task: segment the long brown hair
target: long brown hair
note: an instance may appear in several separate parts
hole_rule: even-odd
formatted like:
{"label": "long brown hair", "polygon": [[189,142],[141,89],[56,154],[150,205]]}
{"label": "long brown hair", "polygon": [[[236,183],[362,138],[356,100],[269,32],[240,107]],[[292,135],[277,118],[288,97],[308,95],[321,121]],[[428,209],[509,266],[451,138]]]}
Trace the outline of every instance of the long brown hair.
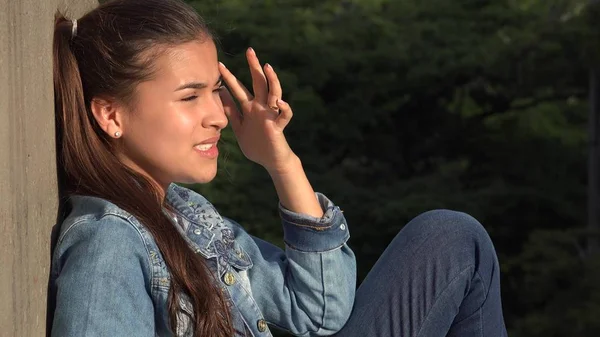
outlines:
{"label": "long brown hair", "polygon": [[153,60],[159,52],[182,43],[203,39],[214,39],[205,23],[193,8],[179,0],[114,0],[102,4],[78,20],[75,36],[72,21],[65,18],[60,11],[56,13],[53,48],[55,105],[59,170],[64,179],[65,194],[90,195],[106,199],[134,215],[152,234],[172,275],[168,299],[169,324],[172,332],[176,333],[180,294],[188,295],[195,311],[192,319],[194,336],[231,337],[234,333],[227,304],[203,258],[195,253],[163,212],[163,208],[169,208],[156,185],[151,180],[129,168],[118,160],[115,147],[108,136],[99,126],[91,112],[90,103],[93,98],[101,96],[112,97],[124,103],[135,105],[135,85],[154,76]]}

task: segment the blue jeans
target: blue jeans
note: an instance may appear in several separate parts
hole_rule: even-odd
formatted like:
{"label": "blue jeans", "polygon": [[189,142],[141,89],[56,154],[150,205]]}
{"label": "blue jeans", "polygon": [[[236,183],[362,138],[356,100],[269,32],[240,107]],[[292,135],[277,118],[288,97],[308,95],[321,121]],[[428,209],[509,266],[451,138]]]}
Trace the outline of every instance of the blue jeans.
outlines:
{"label": "blue jeans", "polygon": [[425,212],[414,219],[403,228],[386,249],[357,290],[353,311],[346,326],[334,336],[345,337],[472,337],[498,337],[507,336],[503,318],[500,293],[499,266],[496,254],[490,238],[480,223],[472,217],[464,213],[445,210]]}

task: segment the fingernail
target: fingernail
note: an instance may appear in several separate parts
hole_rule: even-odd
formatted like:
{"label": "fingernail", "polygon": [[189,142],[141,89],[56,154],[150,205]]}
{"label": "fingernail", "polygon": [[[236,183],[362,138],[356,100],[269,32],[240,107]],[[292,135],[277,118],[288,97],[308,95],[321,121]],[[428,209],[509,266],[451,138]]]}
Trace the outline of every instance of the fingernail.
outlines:
{"label": "fingernail", "polygon": [[253,48],[251,47],[248,48],[248,49],[251,53],[255,54],[255,52]]}
{"label": "fingernail", "polygon": [[266,63],[266,67],[272,70],[273,69],[271,65],[268,63]]}
{"label": "fingernail", "polygon": [[218,63],[225,68],[228,68],[221,62]]}

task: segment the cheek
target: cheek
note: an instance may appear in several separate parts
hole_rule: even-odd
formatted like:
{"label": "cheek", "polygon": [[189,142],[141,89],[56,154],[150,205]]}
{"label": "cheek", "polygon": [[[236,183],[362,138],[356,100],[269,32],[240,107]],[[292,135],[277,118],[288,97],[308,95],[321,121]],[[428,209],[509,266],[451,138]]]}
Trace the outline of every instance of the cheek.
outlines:
{"label": "cheek", "polygon": [[166,161],[177,160],[180,155],[190,151],[193,145],[193,141],[190,136],[195,126],[195,121],[186,114],[174,109],[163,109],[154,113],[150,114],[132,121],[134,130],[135,142],[142,150],[148,156],[156,158],[155,160]]}
{"label": "cheek", "polygon": [[156,143],[157,148],[161,150],[163,156],[175,160],[182,160],[176,157],[189,154],[193,147],[193,139],[191,139],[192,132],[195,124],[193,120],[180,116],[162,120],[157,123],[155,129],[157,134],[149,136],[156,138],[152,141]]}

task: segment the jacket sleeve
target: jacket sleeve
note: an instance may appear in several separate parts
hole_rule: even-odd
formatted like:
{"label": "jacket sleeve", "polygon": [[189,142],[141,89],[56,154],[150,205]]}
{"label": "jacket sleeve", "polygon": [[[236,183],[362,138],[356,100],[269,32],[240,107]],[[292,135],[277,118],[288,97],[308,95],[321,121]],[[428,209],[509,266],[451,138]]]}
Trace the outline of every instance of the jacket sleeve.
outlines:
{"label": "jacket sleeve", "polygon": [[279,205],[284,232],[285,251],[274,245],[246,233],[239,225],[235,224],[236,239],[250,255],[254,265],[248,272],[252,295],[268,323],[288,331],[297,336],[328,336],[340,330],[346,322],[352,310],[356,287],[356,263],[354,254],[346,243],[349,238],[348,226],[341,210],[322,194],[316,193],[325,214],[322,218],[316,218],[292,212]]}
{"label": "jacket sleeve", "polygon": [[60,237],[53,259],[53,271],[56,270],[56,278],[51,284],[56,294],[56,305],[51,333],[51,336],[62,337],[88,336],[93,337],[106,336],[149,337],[154,336],[154,310],[150,295],[148,255],[140,233],[125,220],[114,216],[106,216],[98,220],[85,220],[74,224]]}

